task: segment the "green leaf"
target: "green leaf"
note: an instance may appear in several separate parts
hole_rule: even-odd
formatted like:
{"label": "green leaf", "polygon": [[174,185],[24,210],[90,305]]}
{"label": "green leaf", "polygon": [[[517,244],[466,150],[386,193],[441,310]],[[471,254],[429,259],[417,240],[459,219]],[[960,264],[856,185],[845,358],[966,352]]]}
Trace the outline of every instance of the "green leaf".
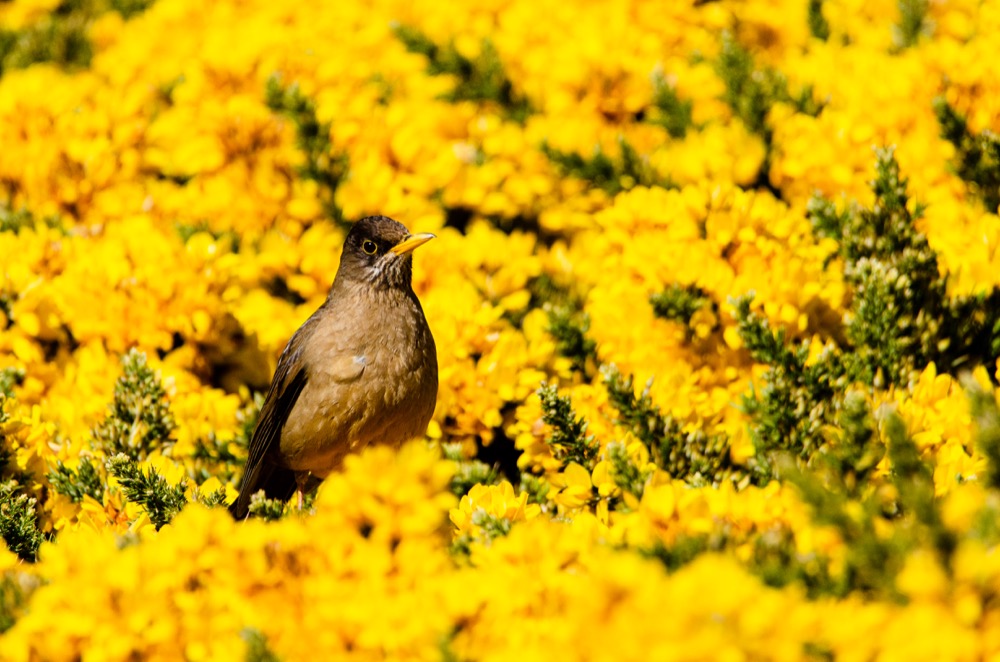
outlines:
{"label": "green leaf", "polygon": [[667,188],[676,188],[672,182],[658,174],[648,162],[648,158],[638,153],[633,146],[622,137],[618,139],[619,157],[614,159],[599,147],[595,148],[591,157],[585,157],[576,152],[559,150],[546,143],[541,144],[541,150],[559,169],[565,175],[575,177],[588,182],[596,188],[602,189],[612,196],[636,186],[657,186]]}
{"label": "green leaf", "polygon": [[346,152],[335,150],[331,140],[331,123],[320,122],[317,116],[315,102],[302,93],[297,83],[283,86],[280,76],[274,74],[267,80],[265,91],[266,104],[272,111],[288,117],[294,124],[296,129],[297,145],[306,162],[298,168],[298,175],[304,180],[315,182],[319,190],[319,196],[325,213],[344,230],[349,229],[350,225],[345,219],[342,210],[336,200],[336,193],[340,184],[347,176],[349,169],[349,160]]}
{"label": "green leaf", "polygon": [[122,357],[123,373],[116,382],[113,401],[106,419],[93,430],[93,442],[108,455],[122,453],[135,460],[144,459],[149,452],[170,443],[170,436],[175,427],[165,390],[157,374],[148,364],[145,354],[134,349]]}
{"label": "green leaf", "polygon": [[428,59],[428,72],[432,75],[450,75],[456,77],[456,83],[451,93],[444,96],[450,102],[467,101],[496,104],[506,118],[523,125],[533,110],[527,98],[517,90],[507,74],[495,46],[489,39],[482,39],[477,57],[471,59],[461,54],[453,44],[438,45],[417,28],[410,26],[396,26],[395,31],[396,36],[410,52],[421,54]]}
{"label": "green leaf", "polygon": [[26,561],[34,561],[39,547],[44,538],[39,528],[35,507],[36,499],[24,493],[22,485],[12,479],[0,484],[0,534],[10,550]]}
{"label": "green leaf", "polygon": [[102,501],[105,488],[105,484],[97,470],[97,466],[87,457],[82,457],[76,470],[70,468],[59,461],[56,469],[48,474],[47,478],[57,492],[68,497],[75,503],[81,502],[85,496],[90,496],[99,502]]}
{"label": "green leaf", "polygon": [[587,434],[588,423],[584,418],[576,416],[569,397],[559,395],[555,386],[544,384],[537,391],[543,407],[543,420],[553,430],[546,442],[553,447],[556,458],[560,460],[564,467],[570,463],[575,462],[589,469],[593,468],[600,445],[593,436]]}
{"label": "green leaf", "polygon": [[136,461],[122,453],[109,459],[107,465],[109,473],[116,478],[123,491],[124,496],[130,501],[141,505],[147,512],[152,523],[158,530],[171,521],[188,503],[185,493],[186,486],[183,481],[177,485],[170,485],[165,478],[151,468],[143,470]]}

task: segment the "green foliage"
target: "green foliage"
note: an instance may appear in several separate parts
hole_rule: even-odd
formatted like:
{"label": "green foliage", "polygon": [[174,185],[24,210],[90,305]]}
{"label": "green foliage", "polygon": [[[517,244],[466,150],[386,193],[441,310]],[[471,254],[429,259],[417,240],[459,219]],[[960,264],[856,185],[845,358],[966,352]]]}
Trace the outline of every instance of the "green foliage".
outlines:
{"label": "green foliage", "polygon": [[817,38],[823,41],[829,40],[830,32],[830,27],[828,22],[822,12],[824,0],[808,0],[808,24],[812,35]]}
{"label": "green foliage", "polygon": [[658,186],[673,189],[674,184],[661,176],[650,166],[647,159],[641,155],[623,138],[619,138],[618,143],[620,155],[616,160],[599,147],[595,148],[592,156],[588,159],[576,152],[558,150],[547,143],[541,144],[541,150],[559,169],[565,176],[572,176],[587,181],[593,186],[607,192],[609,196],[614,196],[623,191],[631,189],[636,186]]}
{"label": "green foliage", "polygon": [[[790,464],[782,468],[783,478],[796,485],[803,499],[811,508],[816,524],[828,525],[835,528],[846,544],[843,575],[823,592],[839,596],[845,595],[853,589],[873,595],[890,595],[897,597],[892,581],[901,568],[901,550],[893,553],[891,541],[883,541],[875,530],[876,522],[881,516],[881,504],[873,497],[860,503],[850,500],[834,485],[825,484],[812,474],[795,469]],[[856,513],[855,504],[863,507],[860,517]]]}
{"label": "green foliage", "polygon": [[1000,410],[992,391],[985,390],[970,377],[966,376],[964,384],[969,395],[971,412],[975,423],[976,431],[975,439],[977,447],[987,461],[986,470],[979,475],[979,480],[988,487],[995,489],[1000,489]]}
{"label": "green foliage", "polygon": [[155,0],[110,0],[111,8],[118,12],[126,19],[132,18],[144,12],[154,4]]}
{"label": "green foliage", "polygon": [[751,53],[731,38],[724,38],[716,68],[718,74],[726,86],[724,99],[736,116],[742,120],[748,130],[765,138],[766,142],[770,143],[772,130],[766,124],[767,115],[777,95],[777,88],[783,87],[783,81],[769,71],[757,71]]}
{"label": "green foliage", "polygon": [[12,309],[14,300],[16,295],[0,290],[0,314],[3,314],[0,318],[0,330],[3,330],[7,328],[13,320],[13,313]]}
{"label": "green foliage", "polygon": [[955,171],[972,189],[982,200],[988,211],[996,213],[1000,204],[1000,137],[988,130],[975,134],[971,132],[965,119],[943,98],[937,98],[934,103],[934,109],[941,127],[942,136],[954,145],[956,149]]}
{"label": "green foliage", "polygon": [[90,9],[90,3],[85,0],[81,2],[66,1],[59,5],[50,15],[33,24],[18,31],[0,30],[0,76],[8,70],[24,68],[36,63],[50,62],[72,70],[89,66],[93,53],[92,47],[86,33],[88,25],[93,16]]}
{"label": "green foliage", "polygon": [[696,312],[707,306],[714,312],[718,312],[718,306],[708,293],[694,285],[683,286],[676,283],[666,287],[663,291],[650,295],[650,301],[654,314],[658,317],[680,323],[686,327],[686,337],[689,342],[694,336],[694,330],[691,326],[691,321]]}
{"label": "green foliage", "polygon": [[[830,588],[837,585],[837,581],[830,575],[830,565],[828,560],[811,555],[802,555],[797,550],[793,531],[785,526],[776,526],[753,537],[749,567],[767,586],[782,587],[795,583],[804,586],[813,597],[830,592]],[[716,534],[720,541],[725,538]]]}
{"label": "green foliage", "polygon": [[28,596],[35,586],[23,586],[24,580],[33,577],[23,574],[19,576],[14,573],[8,572],[0,575],[0,635],[10,629],[23,612],[27,602]]}
{"label": "green foliage", "polygon": [[254,628],[247,627],[241,633],[241,637],[246,644],[245,662],[280,662],[280,658],[269,648],[266,635]]}
{"label": "green foliage", "polygon": [[861,391],[853,390],[846,393],[837,410],[837,427],[840,433],[839,438],[830,442],[836,452],[827,452],[823,457],[823,467],[838,477],[848,495],[858,496],[863,488],[873,482],[878,465],[885,455],[886,450],[876,437],[877,428],[864,395]]}
{"label": "green foliage", "polygon": [[270,499],[265,496],[263,490],[261,490],[252,495],[249,507],[249,515],[252,517],[258,517],[268,521],[275,521],[281,519],[291,508],[290,503],[279,499]]}
{"label": "green foliage", "polygon": [[273,75],[267,81],[265,95],[267,106],[274,112],[288,117],[295,124],[298,147],[304,157],[304,163],[298,169],[298,174],[302,179],[315,182],[318,186],[320,199],[326,214],[334,221],[345,228],[349,226],[336,199],[336,190],[349,172],[348,155],[333,148],[330,136],[331,123],[319,121],[314,101],[303,94],[297,84],[283,85],[279,76]]}
{"label": "green foliage", "polygon": [[904,517],[913,519],[904,526],[896,528],[900,535],[908,535],[912,540],[911,546],[922,545],[936,551],[940,562],[946,568],[950,568],[951,558],[957,546],[957,536],[944,525],[940,503],[936,498],[932,464],[922,459],[915,443],[908,434],[901,418],[894,413],[885,420],[885,431],[888,438],[888,453],[892,468],[892,482],[898,494],[898,512]]}
{"label": "green foliage", "polygon": [[615,366],[607,366],[603,371],[603,376],[609,395],[609,400],[618,412],[618,422],[630,428],[637,439],[651,450],[656,449],[668,434],[679,434],[679,425],[669,417],[662,414],[658,406],[654,405],[649,394],[653,381],[648,382],[638,399],[634,391],[634,381],[632,377],[625,378]]}
{"label": "green foliage", "polygon": [[[13,455],[9,446],[8,446],[6,438],[1,429],[0,431],[0,475],[7,470]],[[4,403],[5,397],[0,394],[0,423],[4,423],[9,417],[2,407]]]}
{"label": "green foliage", "polygon": [[10,232],[17,234],[24,230],[30,230],[40,226],[56,229],[64,233],[66,232],[58,216],[54,215],[39,219],[30,211],[23,207],[16,209],[12,209],[6,204],[0,202],[0,232]]}
{"label": "green foliage", "polygon": [[508,519],[491,514],[481,509],[477,509],[472,515],[471,519],[472,523],[480,528],[484,536],[486,541],[491,541],[498,537],[506,536],[510,531],[513,523]]}
{"label": "green foliage", "polygon": [[831,202],[818,198],[809,202],[808,211],[816,236],[836,240],[851,298],[843,339],[833,341],[810,361],[808,344],[790,347],[782,330],[773,331],[765,318],[751,311],[748,296],[734,301],[739,334],[754,360],[769,366],[760,389],[744,396],[744,409],[750,417],[756,453],[751,464],[759,481],[774,477],[774,453],[787,452],[800,462],[809,463],[829,440],[825,430],[840,429],[843,439],[859,439],[842,446],[835,457],[838,471],[846,475],[864,474],[877,459],[861,457],[871,451],[858,418],[849,416],[857,408],[843,396],[851,383],[876,387],[904,384],[933,361],[941,371],[953,374],[972,366],[995,364],[1000,342],[1000,293],[997,289],[973,296],[948,298],[946,277],[940,273],[936,255],[915,225],[921,207],[912,204],[892,150],[878,151],[875,177],[871,185],[876,198],[870,209],[852,206],[839,211]]}
{"label": "green foliage", "polygon": [[544,384],[537,391],[542,403],[544,422],[552,428],[552,433],[546,442],[553,447],[554,456],[561,461],[564,467],[574,461],[588,469],[594,467],[599,449],[599,444],[593,436],[587,434],[588,423],[584,418],[576,416],[568,396],[560,396],[555,386]]}
{"label": "green foliage", "polygon": [[773,140],[773,129],[768,121],[768,116],[775,103],[790,104],[797,112],[815,116],[820,112],[822,106],[813,99],[812,88],[807,86],[794,95],[790,91],[785,76],[773,68],[757,66],[751,53],[728,35],[724,35],[722,47],[715,65],[716,72],[725,85],[723,99],[750,132],[757,135],[762,139],[765,149],[765,156],[757,176],[757,185],[770,190],[775,190],[769,179],[770,162]]}
{"label": "green foliage", "polygon": [[651,549],[643,550],[644,554],[661,562],[668,571],[673,572],[683,567],[705,552],[710,551],[719,551],[719,548],[713,548],[707,535],[685,535],[679,536],[668,545],[661,542],[654,545]]}
{"label": "green foliage", "polygon": [[933,26],[929,23],[927,16],[929,7],[929,0],[898,0],[899,14],[899,21],[894,29],[894,37],[897,44],[903,48],[914,46],[921,36],[929,35]]}
{"label": "green foliage", "polygon": [[723,40],[722,47],[716,65],[716,71],[726,87],[723,99],[743,122],[749,131],[762,137],[766,146],[770,148],[773,131],[766,120],[773,104],[780,102],[790,104],[799,112],[811,115],[817,115],[821,107],[813,100],[811,88],[805,88],[796,95],[792,95],[788,87],[787,79],[779,72],[771,68],[757,66],[750,52],[727,35]]}
{"label": "green foliage", "polygon": [[208,222],[203,221],[196,223],[176,223],[175,227],[179,236],[185,244],[195,235],[202,232],[208,233],[217,241],[224,241],[229,244],[230,250],[235,253],[239,252],[241,245],[241,238],[239,234],[232,230],[226,230],[218,231],[212,229]]}
{"label": "green foliage", "polygon": [[548,494],[550,490],[550,485],[548,481],[542,477],[531,474],[523,471],[520,476],[519,487],[520,491],[528,493],[528,503],[543,505],[549,504]]}
{"label": "green foliage", "polygon": [[44,538],[39,528],[35,509],[36,499],[24,493],[22,485],[16,480],[10,479],[0,484],[0,535],[10,550],[26,561],[34,561],[39,547]]}
{"label": "green foliage", "polygon": [[265,395],[260,392],[254,392],[252,397],[237,413],[236,417],[239,424],[239,432],[234,442],[238,446],[244,448],[248,448],[259,419],[259,415],[265,401]]}
{"label": "green foliage", "polygon": [[517,91],[507,75],[494,45],[488,38],[481,42],[479,53],[474,59],[470,59],[459,52],[454,44],[438,45],[418,29],[411,26],[396,26],[395,31],[396,36],[410,52],[421,54],[428,59],[428,72],[432,75],[450,75],[456,78],[455,88],[443,98],[449,101],[493,102],[501,109],[507,119],[523,124],[532,111],[529,101]]}
{"label": "green foliage", "polygon": [[574,294],[570,285],[558,282],[550,274],[542,273],[529,279],[526,288],[530,294],[529,302],[524,308],[517,310],[505,310],[504,317],[515,329],[522,329],[524,318],[533,310],[541,308],[548,310],[551,324],[552,313],[551,308],[561,308],[579,312],[582,306],[582,300]]}
{"label": "green foliage", "polygon": [[28,227],[32,227],[34,223],[34,218],[30,211],[24,208],[13,210],[9,209],[6,205],[0,205],[0,232],[12,232],[15,234],[19,233],[21,229]]}
{"label": "green foliage", "polygon": [[143,507],[148,514],[151,521],[157,530],[171,521],[183,508],[188,503],[185,493],[186,484],[182,481],[179,485],[170,485],[166,479],[151,468],[145,470],[133,459],[122,452],[107,460],[108,473],[116,478],[126,499]]}
{"label": "green foliage", "polygon": [[254,391],[253,396],[235,413],[238,430],[236,436],[229,443],[210,433],[207,438],[196,440],[194,457],[200,467],[196,478],[203,480],[212,476],[232,478],[235,472],[246,463],[246,456],[265,398],[264,393]]}
{"label": "green foliage", "polygon": [[460,625],[452,628],[451,632],[441,635],[438,646],[439,650],[439,658],[441,662],[462,662],[463,658],[458,655],[454,649],[454,638],[461,630]]}
{"label": "green foliage", "polygon": [[199,490],[197,493],[197,501],[202,504],[210,508],[226,505],[226,491],[224,487],[221,487],[216,490],[205,494],[202,494]]}
{"label": "green foliage", "polygon": [[860,592],[874,598],[902,599],[896,587],[896,578],[908,555],[916,549],[934,550],[944,567],[948,567],[956,542],[955,534],[944,526],[941,515],[941,502],[935,498],[932,467],[922,458],[899,416],[891,412],[883,421],[891,469],[889,485],[871,479],[870,475],[881,456],[875,448],[874,425],[861,397],[855,397],[844,412],[845,428],[852,429],[841,443],[831,443],[813,458],[812,471],[804,471],[786,456],[779,460],[781,476],[797,487],[804,501],[809,504],[815,524],[833,526],[845,544],[844,568],[835,576],[827,575],[811,587],[813,593],[841,596],[851,592]]}
{"label": "green foliage", "polygon": [[[962,532],[966,538],[980,541],[990,548],[1000,544],[1000,504],[993,498],[987,500],[983,507],[974,516],[968,531]],[[992,467],[991,471],[996,471]]]}
{"label": "green foliage", "polygon": [[242,442],[238,441],[226,441],[218,438],[214,432],[210,432],[206,437],[195,440],[192,456],[194,466],[191,476],[200,483],[214,476],[223,479],[232,478],[240,464],[245,461],[245,457],[237,455],[234,450]]}
{"label": "green foliage", "polygon": [[920,205],[910,205],[906,179],[901,176],[892,148],[877,151],[876,176],[871,185],[876,200],[870,209],[851,207],[840,212],[828,201],[814,198],[807,207],[816,235],[837,240],[839,257],[844,261],[844,277],[852,292],[851,312],[846,330],[849,345],[845,363],[852,379],[877,386],[906,383],[910,376],[933,362],[942,370],[953,374],[971,364],[993,364],[1000,353],[1000,291],[996,288],[984,293],[950,299],[947,294],[947,277],[940,273],[937,256],[914,224],[922,212]]}
{"label": "green foliage", "polygon": [[641,498],[650,474],[634,464],[628,457],[625,443],[618,441],[607,444],[607,458],[611,466],[611,473],[616,485],[625,492],[629,493],[637,498]]}
{"label": "green foliage", "polygon": [[753,391],[742,399],[744,411],[751,417],[751,428],[756,452],[752,467],[758,479],[766,481],[773,477],[772,455],[778,451],[790,452],[803,459],[808,459],[823,443],[822,429],[831,418],[837,406],[835,396],[847,386],[846,372],[838,355],[825,351],[821,359],[808,365],[809,348],[805,343],[794,351],[787,346],[783,330],[772,331],[767,318],[749,309],[753,297],[742,297],[733,301],[740,337],[754,360],[770,366],[759,392]]}
{"label": "green foliage", "polygon": [[[847,264],[848,277],[852,275],[851,268],[863,258],[887,259],[906,251],[925,253],[929,250],[926,239],[913,225],[920,212],[911,212],[908,208],[909,198],[906,179],[902,177],[892,148],[876,150],[876,177],[870,184],[875,197],[875,203],[871,209],[850,209],[838,214],[832,204],[822,199],[811,200],[808,210],[815,229],[818,235],[832,238],[840,243],[840,252]],[[926,262],[934,257],[930,256],[922,259]]]}
{"label": "green foliage", "polygon": [[475,535],[466,533],[459,536],[450,544],[449,550],[452,555],[458,557],[469,557],[472,543],[479,542],[487,546],[496,538],[506,536],[511,530],[513,525],[510,520],[491,514],[480,508],[472,513],[471,522],[479,528]]}
{"label": "green foliage", "polygon": [[0,368],[0,396],[9,397],[13,397],[14,393],[14,388],[22,384],[25,377],[25,370],[15,367]]}
{"label": "green foliage", "polygon": [[499,475],[497,468],[475,459],[466,459],[462,452],[462,443],[444,443],[442,447],[444,457],[456,463],[456,469],[450,483],[450,489],[456,496],[461,497],[468,493],[471,488],[477,484],[487,485],[496,483]]}
{"label": "green foliage", "polygon": [[24,68],[33,64],[47,62],[72,70],[88,67],[94,52],[87,33],[93,20],[107,11],[117,11],[127,19],[152,5],[152,0],[63,0],[47,15],[19,30],[0,29],[0,77],[8,70]]}
{"label": "green foliage", "polygon": [[829,560],[816,555],[803,555],[798,551],[793,531],[786,526],[776,526],[746,535],[734,530],[726,522],[718,521],[709,532],[696,534],[690,533],[680,535],[668,543],[658,542],[650,548],[641,551],[646,555],[658,560],[672,573],[707,552],[714,553],[743,554],[749,546],[750,556],[746,561],[747,569],[756,575],[766,584],[776,587],[797,584],[804,587],[812,598],[824,595],[842,595],[845,591],[842,580],[832,575]]}
{"label": "green foliage", "polygon": [[[877,260],[865,260],[858,263],[856,271],[857,281],[853,314],[848,329],[849,339],[860,352],[856,355],[863,363],[864,381],[884,386],[886,379],[891,383],[904,381],[911,371],[915,369],[919,350],[915,344],[916,338],[910,325],[902,326],[896,324],[903,319],[909,323],[920,309],[905,308],[899,304],[913,303],[919,306],[923,303],[914,299],[898,301],[897,294],[916,291],[910,280],[887,263]],[[927,358],[921,357],[920,363],[925,363]],[[919,285],[929,285],[924,282]]]}
{"label": "green foliage", "polygon": [[585,376],[592,374],[598,362],[596,342],[585,334],[589,331],[590,323],[589,316],[572,305],[548,305],[547,309],[549,320],[548,331],[556,341],[556,349],[560,356],[571,359],[573,369]]}
{"label": "green foliage", "polygon": [[679,139],[684,138],[688,130],[693,124],[692,114],[693,108],[693,101],[679,98],[675,88],[668,83],[661,73],[653,76],[653,91],[652,111],[646,119],[651,123],[664,127],[672,138]]}
{"label": "green foliage", "polygon": [[192,456],[194,463],[193,469],[188,471],[190,476],[199,484],[213,477],[218,478],[224,482],[231,481],[240,468],[246,463],[247,452],[265,397],[262,392],[254,392],[252,397],[236,411],[237,434],[230,440],[221,439],[212,431],[206,437],[195,440]]}
{"label": "green foliage", "polygon": [[116,382],[113,401],[106,419],[93,430],[93,441],[109,456],[122,453],[134,460],[141,460],[151,451],[167,443],[175,426],[165,391],[157,374],[148,366],[145,354],[134,349],[122,357],[123,373]]}
{"label": "green foliage", "polygon": [[[636,438],[646,446],[654,463],[675,478],[685,480],[697,485],[714,484],[738,474],[730,460],[728,439],[723,435],[708,435],[702,430],[685,430],[682,423],[663,413],[650,396],[651,382],[647,384],[640,396],[636,396],[632,377],[623,377],[616,367],[608,366],[602,371],[610,402],[618,412],[618,423],[628,428]],[[632,476],[627,469],[622,468],[626,477]]]}
{"label": "green foliage", "polygon": [[[771,454],[770,461],[777,465],[777,472],[807,494],[806,502],[822,511],[813,515],[814,522],[848,528],[853,540],[860,541],[855,553],[856,562],[863,565],[867,559],[884,557],[880,547],[868,548],[878,542],[873,518],[883,516],[881,497],[873,492],[876,469],[885,454],[885,448],[876,437],[876,425],[862,391],[850,391],[845,396],[836,412],[836,427],[839,433],[814,451],[807,464],[797,460],[790,452]],[[782,586],[795,582],[803,583],[813,595],[824,594],[842,595],[856,587],[852,582],[855,570],[848,568],[846,577],[833,577],[826,559],[813,557],[801,558],[795,552],[794,540],[788,531],[763,536],[755,542],[753,566],[766,582],[774,586]],[[861,511],[871,520],[861,526],[850,514],[858,510],[853,504],[862,503]],[[857,584],[868,588],[870,578]]]}
{"label": "green foliage", "polygon": [[75,503],[81,502],[85,496],[90,496],[99,502],[102,500],[105,484],[95,464],[88,457],[84,456],[75,470],[67,466],[60,461],[56,469],[48,474],[47,478],[57,493],[67,496]]}

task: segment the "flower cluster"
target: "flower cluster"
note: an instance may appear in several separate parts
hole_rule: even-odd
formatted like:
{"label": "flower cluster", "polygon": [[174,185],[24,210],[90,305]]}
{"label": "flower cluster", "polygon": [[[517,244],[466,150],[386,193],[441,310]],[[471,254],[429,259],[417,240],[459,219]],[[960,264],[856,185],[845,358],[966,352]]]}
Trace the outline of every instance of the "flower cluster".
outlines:
{"label": "flower cluster", "polygon": [[[1000,509],[1000,88],[997,3],[767,0],[669,3],[597,0],[584,7],[554,0],[460,3],[384,0],[363,3],[155,0],[14,0],[0,4],[0,533],[0,656],[6,659],[292,659],[342,651],[377,658],[508,659],[511,655],[589,659],[844,658],[977,659],[997,655]],[[285,342],[326,296],[349,224],[368,214],[385,214],[438,237],[417,253],[413,283],[437,341],[441,389],[425,439],[351,456],[303,508],[258,499],[250,521],[233,522],[227,514],[266,387]]]}

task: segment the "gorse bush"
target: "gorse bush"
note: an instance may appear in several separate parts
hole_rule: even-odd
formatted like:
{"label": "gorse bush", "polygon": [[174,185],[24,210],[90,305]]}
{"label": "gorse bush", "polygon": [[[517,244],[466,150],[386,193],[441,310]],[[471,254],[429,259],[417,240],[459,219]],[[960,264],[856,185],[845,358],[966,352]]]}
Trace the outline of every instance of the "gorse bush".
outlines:
{"label": "gorse bush", "polygon": [[341,180],[345,177],[349,166],[346,154],[334,152],[330,139],[330,122],[322,123],[318,120],[314,102],[303,95],[295,84],[283,87],[278,77],[274,76],[268,79],[265,95],[267,106],[273,111],[287,116],[294,124],[298,146],[306,161],[296,172],[302,180],[315,182],[326,215],[336,222],[343,222],[343,213],[336,202],[336,192]]}
{"label": "gorse bush", "polygon": [[493,102],[499,106],[507,118],[523,124],[532,111],[527,99],[520,95],[506,74],[496,49],[487,37],[480,42],[477,56],[473,58],[466,57],[452,44],[443,47],[436,44],[417,28],[400,25],[395,28],[396,35],[409,51],[425,56],[428,61],[428,73],[435,76],[446,75],[453,76],[456,82],[452,91],[441,96],[448,101]]}
{"label": "gorse bush", "polygon": [[133,350],[122,358],[123,374],[116,382],[113,402],[105,419],[93,432],[94,445],[108,456],[123,454],[136,460],[145,458],[155,449],[169,446],[171,442],[169,438],[175,424],[170,413],[165,391],[157,376],[148,365],[145,356]]}
{"label": "gorse bush", "polygon": [[[1000,474],[999,126],[997,61],[1000,14],[990,2],[847,4],[836,1],[593,4],[584,12],[551,0],[485,5],[414,3],[49,2],[16,0],[0,4],[0,531],[0,648],[3,659],[297,659],[346,653],[390,659],[506,659],[514,656],[634,659],[983,659],[996,655]],[[349,225],[373,213],[437,235],[414,258],[413,284],[436,338],[441,379],[436,410],[424,436],[400,447],[358,449],[301,505],[255,496],[246,522],[227,515],[267,386],[286,340],[327,296]]]}

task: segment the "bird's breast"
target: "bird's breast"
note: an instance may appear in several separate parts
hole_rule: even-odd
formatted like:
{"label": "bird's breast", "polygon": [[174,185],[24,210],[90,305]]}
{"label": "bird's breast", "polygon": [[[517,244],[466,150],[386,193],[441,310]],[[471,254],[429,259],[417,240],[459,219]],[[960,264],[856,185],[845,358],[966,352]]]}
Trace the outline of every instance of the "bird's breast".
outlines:
{"label": "bird's breast", "polygon": [[384,307],[376,323],[356,323],[350,328],[342,328],[333,315],[329,329],[318,328],[307,361],[308,379],[289,416],[281,436],[282,463],[295,471],[309,471],[322,478],[338,467],[347,453],[375,443],[396,445],[424,433],[435,408],[438,383],[436,348],[424,316],[414,298],[412,302],[401,302],[402,311]]}

